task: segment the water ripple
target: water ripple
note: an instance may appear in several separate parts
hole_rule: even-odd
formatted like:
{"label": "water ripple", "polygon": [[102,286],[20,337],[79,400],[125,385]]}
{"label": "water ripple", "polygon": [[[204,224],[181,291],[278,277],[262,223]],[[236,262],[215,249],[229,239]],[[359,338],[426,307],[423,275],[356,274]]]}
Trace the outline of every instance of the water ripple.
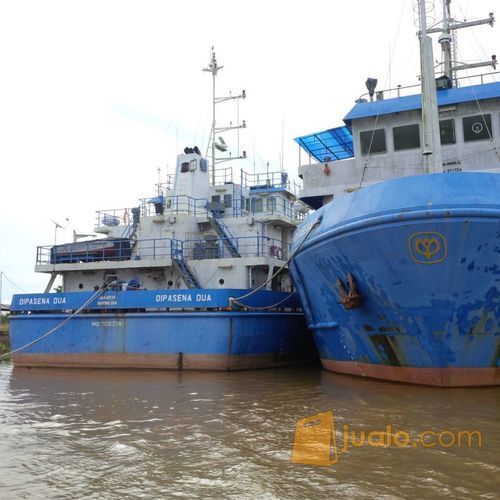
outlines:
{"label": "water ripple", "polygon": [[[496,427],[500,413],[498,389],[433,389],[369,381],[322,372],[317,367],[234,373],[147,372],[14,369],[4,364],[0,368],[0,464],[3,470],[0,480],[2,498],[235,498],[277,499],[288,498],[440,498],[495,498],[500,469],[497,458],[500,442]],[[383,429],[390,423],[394,428],[391,435],[404,428],[413,438],[424,430],[477,429],[483,433],[483,448],[432,448],[360,447],[341,453],[339,462],[329,467],[316,467],[290,463],[296,420],[328,410],[334,411],[337,437],[341,443],[343,424],[357,431]]]}

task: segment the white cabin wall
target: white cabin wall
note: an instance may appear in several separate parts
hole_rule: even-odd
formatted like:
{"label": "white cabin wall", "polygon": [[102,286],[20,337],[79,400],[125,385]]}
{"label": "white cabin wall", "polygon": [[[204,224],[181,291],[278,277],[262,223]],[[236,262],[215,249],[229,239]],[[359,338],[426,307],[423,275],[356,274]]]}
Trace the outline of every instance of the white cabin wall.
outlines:
{"label": "white cabin wall", "polygon": [[[419,124],[422,145],[422,129],[421,110],[412,110],[398,113],[358,119],[352,121],[352,131],[354,146],[354,158],[327,163],[331,173],[326,176],[324,163],[317,163],[299,166],[299,175],[303,178],[304,186],[300,193],[299,198],[320,196],[325,197],[324,202],[330,201],[329,195],[339,196],[358,188],[361,181],[364,186],[390,179],[406,176],[423,174],[422,147],[394,152],[392,128],[405,125]],[[500,149],[500,98],[481,101],[479,109],[478,103],[472,102],[440,107],[439,114],[441,120],[454,118],[456,143],[442,146],[443,167],[445,171],[477,171],[500,172],[500,163],[494,149]],[[493,141],[485,140],[464,142],[462,118],[479,114],[491,114]],[[368,157],[361,155],[360,132],[381,128],[385,129],[387,152],[372,154]]]}

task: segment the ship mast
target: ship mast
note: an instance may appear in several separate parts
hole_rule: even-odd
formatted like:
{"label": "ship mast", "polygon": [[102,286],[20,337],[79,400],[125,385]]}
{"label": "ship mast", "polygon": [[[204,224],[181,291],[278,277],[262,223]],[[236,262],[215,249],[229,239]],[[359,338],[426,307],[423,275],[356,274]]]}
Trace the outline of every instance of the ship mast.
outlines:
{"label": "ship mast", "polygon": [[[227,152],[227,146],[222,137],[219,137],[219,143],[216,142],[216,133],[220,133],[232,130],[238,130],[242,128],[246,128],[246,124],[245,120],[235,126],[216,127],[216,105],[222,102],[233,100],[246,99],[246,91],[242,90],[241,94],[234,96],[231,95],[222,97],[216,97],[216,78],[218,71],[224,67],[219,66],[217,62],[214,47],[211,47],[211,59],[208,67],[201,69],[212,74],[212,123],[209,144],[211,151],[212,185],[216,184],[216,164],[227,161],[246,158],[246,151],[243,151],[241,155],[238,149],[237,156],[233,156],[216,158],[216,149],[223,152]],[[238,146],[239,148],[239,139]]]}
{"label": "ship mast", "polygon": [[442,172],[442,165],[437,100],[434,69],[434,63],[432,45],[432,40],[427,31],[427,22],[426,5],[425,0],[419,0],[419,12],[420,30],[419,34],[420,48],[421,78],[422,106],[423,140],[423,153],[425,173],[433,173]]}
{"label": "ship mast", "polygon": [[422,103],[423,143],[424,169],[426,173],[443,172],[442,166],[440,137],[433,55],[430,33],[440,33],[439,42],[442,48],[443,56],[443,76],[449,79],[445,88],[451,87],[457,71],[462,70],[490,66],[496,69],[497,60],[494,54],[489,61],[467,64],[453,60],[456,51],[454,47],[454,38],[451,33],[453,30],[486,24],[492,26],[495,20],[492,12],[488,18],[476,21],[468,21],[459,22],[453,19],[450,14],[450,8],[451,0],[442,0],[443,14],[443,20],[441,26],[428,29],[427,24],[426,0],[418,0],[420,30],[418,34],[420,42],[421,77]]}
{"label": "ship mast", "polygon": [[439,42],[441,46],[443,54],[443,75],[451,80],[453,79],[452,68],[452,52],[453,42],[452,37],[450,31],[450,6],[451,0],[443,0],[443,14],[442,33],[439,38]]}
{"label": "ship mast", "polygon": [[[472,27],[487,24],[492,27],[495,21],[493,12],[486,18],[474,21],[458,21],[452,18],[450,11],[451,0],[442,0],[443,14],[442,26],[427,29],[427,34],[440,33],[439,42],[441,46],[443,54],[443,75],[450,79],[450,85],[452,84],[457,71],[491,66],[496,69],[497,62],[495,54],[490,60],[468,64],[456,61],[456,47],[454,47],[455,39],[454,33],[459,29]],[[421,1],[419,3],[426,3]]]}

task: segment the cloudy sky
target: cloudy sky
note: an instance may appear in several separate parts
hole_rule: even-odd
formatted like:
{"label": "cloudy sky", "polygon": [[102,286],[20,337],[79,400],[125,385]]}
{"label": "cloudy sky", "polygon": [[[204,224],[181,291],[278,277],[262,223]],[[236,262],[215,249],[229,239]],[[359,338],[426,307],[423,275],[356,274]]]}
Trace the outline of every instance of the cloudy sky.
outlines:
{"label": "cloudy sky", "polygon": [[[416,83],[418,52],[412,0],[312,0],[304,1],[223,0],[133,1],[121,0],[51,1],[0,0],[0,271],[4,271],[3,302],[9,302],[12,292],[42,292],[49,277],[33,273],[36,247],[54,243],[54,220],[63,224],[68,217],[67,229],[58,231],[57,242],[71,241],[73,229],[80,233],[92,232],[95,210],[134,206],[138,198],[152,195],[160,167],[164,178],[175,163],[175,155],[188,144],[206,150],[211,118],[211,76],[200,70],[209,63],[210,47],[214,44],[219,64],[225,65],[218,78],[218,96],[246,89],[248,97],[239,110],[248,127],[240,140],[250,159],[237,167],[263,172],[266,163],[279,170],[282,143],[284,168],[294,176],[299,158],[293,137],[339,125],[358,96],[365,92],[364,82],[368,76],[379,78],[379,88]],[[488,58],[498,50],[498,29],[485,26],[459,33],[459,56],[466,61]],[[475,19],[485,17],[499,4],[497,0],[454,0],[453,9],[457,18]],[[226,104],[218,123],[236,121],[236,106]],[[226,142],[235,149],[237,137],[225,136]]]}

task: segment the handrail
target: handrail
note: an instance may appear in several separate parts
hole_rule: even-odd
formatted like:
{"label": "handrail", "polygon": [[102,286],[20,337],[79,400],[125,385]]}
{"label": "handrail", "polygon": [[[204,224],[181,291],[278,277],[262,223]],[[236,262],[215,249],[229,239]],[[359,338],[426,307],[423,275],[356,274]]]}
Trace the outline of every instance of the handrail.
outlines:
{"label": "handrail", "polygon": [[[291,244],[286,243],[281,240],[259,235],[259,236],[236,237],[230,242],[236,246],[241,257],[271,257],[277,259],[286,259],[290,252]],[[226,243],[227,238],[218,238],[214,237],[213,239],[197,239],[184,241],[184,258],[192,260],[231,258],[234,256]]]}
{"label": "handrail", "polygon": [[[256,197],[245,198],[249,206],[242,206],[241,196],[234,196],[231,202],[232,206],[231,216],[242,216],[262,214],[273,215],[279,215],[296,220],[302,219],[303,215],[296,211],[293,206],[294,203],[281,197],[270,195],[264,198]],[[151,199],[143,199],[140,208],[140,216],[169,215],[184,213],[200,216],[209,216],[209,204],[207,198],[193,198],[186,195],[164,197],[161,205],[148,201]],[[127,229],[133,222],[133,209],[121,209],[97,210],[97,226],[122,227],[122,231],[118,234],[122,237],[128,237]]]}
{"label": "handrail", "polygon": [[149,259],[163,259],[167,257],[177,258],[180,254],[186,260],[196,260],[216,258],[228,258],[235,257],[231,252],[229,242],[237,248],[238,254],[242,257],[270,257],[278,259],[286,259],[290,252],[291,244],[266,236],[259,235],[253,236],[226,238],[209,237],[205,239],[181,240],[169,238],[163,238],[136,240],[120,239],[103,239],[84,242],[71,243],[60,245],[38,246],[36,254],[36,265],[72,264]]}
{"label": "handrail", "polygon": [[[410,89],[421,89],[421,83],[403,86],[398,86],[394,88],[384,89],[375,92],[374,94],[381,93],[384,99],[386,99],[389,93],[389,98],[396,97],[401,97],[404,95],[415,95],[407,93]],[[453,78],[454,86],[459,87],[463,80],[468,80],[469,85],[473,85],[472,81],[477,79],[480,81],[476,84],[485,84],[485,77],[491,77],[491,82],[496,81],[493,75],[500,75],[500,71],[491,72],[468,76],[464,76],[458,77]],[[359,99],[369,99],[369,93],[365,93],[360,95]],[[396,92],[395,96],[391,95]]]}

